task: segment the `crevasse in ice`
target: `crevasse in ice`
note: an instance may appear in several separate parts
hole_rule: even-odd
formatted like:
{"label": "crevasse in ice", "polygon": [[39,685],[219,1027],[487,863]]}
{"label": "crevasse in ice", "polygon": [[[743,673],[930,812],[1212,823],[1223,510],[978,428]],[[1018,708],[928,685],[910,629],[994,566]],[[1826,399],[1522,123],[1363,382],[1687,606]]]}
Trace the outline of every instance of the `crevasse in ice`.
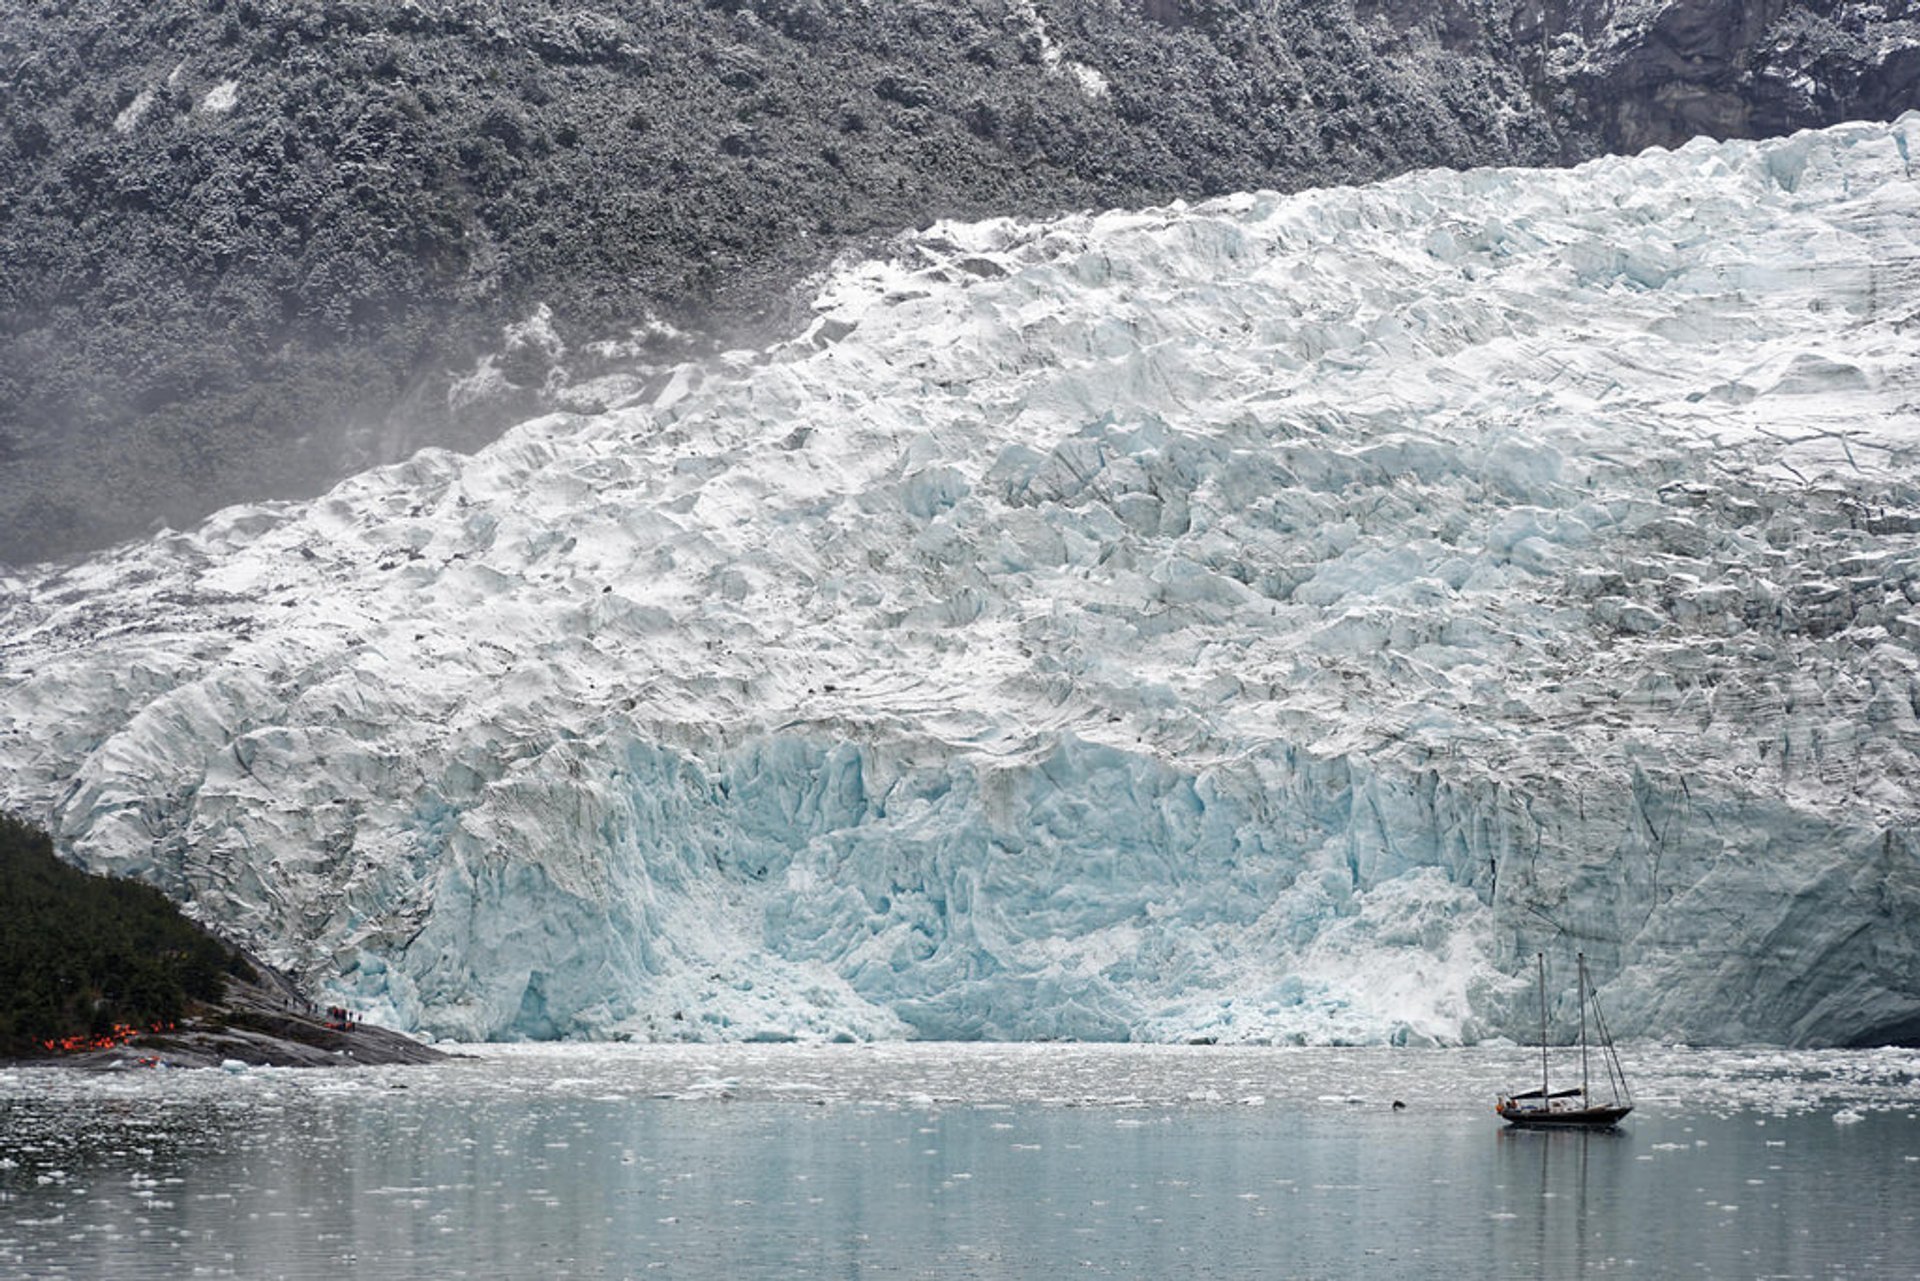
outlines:
{"label": "crevasse in ice", "polygon": [[447,1037],[1272,1039],[1340,1043],[1527,1035],[1536,949],[1567,963],[1555,1020],[1571,1020],[1571,952],[1588,952],[1618,1033],[1713,1042],[1826,1043],[1920,1035],[1920,874],[1915,839],[1920,647],[1920,116],[1754,144],[1697,145],[1558,171],[1427,172],[1374,186],[1028,222],[939,225],[825,281],[804,336],[681,371],[643,404],[528,423],[472,458],[437,451],[348,481],[315,502],[249,506],[80,564],[7,577],[0,704],[4,800],[53,821],[63,848],[92,866],[143,875],[371,1015]]}

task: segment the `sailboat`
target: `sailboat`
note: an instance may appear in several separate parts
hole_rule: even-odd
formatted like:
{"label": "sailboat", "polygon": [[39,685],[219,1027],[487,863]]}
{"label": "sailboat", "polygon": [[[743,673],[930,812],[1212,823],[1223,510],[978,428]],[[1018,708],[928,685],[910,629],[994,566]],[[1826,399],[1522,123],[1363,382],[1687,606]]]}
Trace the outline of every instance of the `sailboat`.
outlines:
{"label": "sailboat", "polygon": [[[1537,954],[1541,1016],[1541,1078],[1539,1088],[1499,1096],[1496,1111],[1511,1125],[1527,1127],[1599,1128],[1612,1127],[1633,1110],[1631,1093],[1588,975],[1584,953],[1577,954],[1580,1009],[1581,1085],[1555,1091],[1550,1085],[1547,1037],[1547,1009],[1544,953]],[[1587,1011],[1590,1004],[1602,1060],[1612,1097],[1610,1103],[1596,1103],[1591,1086]]]}

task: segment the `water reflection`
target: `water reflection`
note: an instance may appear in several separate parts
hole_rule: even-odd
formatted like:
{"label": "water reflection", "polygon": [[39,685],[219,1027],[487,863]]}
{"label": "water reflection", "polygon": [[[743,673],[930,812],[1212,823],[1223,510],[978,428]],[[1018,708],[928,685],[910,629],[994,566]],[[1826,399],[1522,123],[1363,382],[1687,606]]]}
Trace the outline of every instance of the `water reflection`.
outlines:
{"label": "water reflection", "polygon": [[[1531,1221],[1532,1235],[1517,1252],[1498,1248],[1495,1258],[1503,1270],[1552,1261],[1554,1271],[1584,1273],[1594,1270],[1593,1243],[1607,1235],[1596,1228],[1618,1217],[1622,1184],[1632,1169],[1632,1133],[1626,1129],[1562,1130],[1506,1128],[1494,1132],[1500,1184],[1514,1193],[1514,1205],[1527,1205],[1522,1189],[1532,1193],[1530,1212],[1511,1210],[1521,1222]],[[1496,1236],[1496,1247],[1508,1244]]]}
{"label": "water reflection", "polygon": [[[1157,1277],[1666,1274],[1759,1275],[1920,1275],[1920,1123],[1891,1084],[1861,1095],[1859,1124],[1835,1125],[1832,1112],[1692,1111],[1657,1101],[1612,1133],[1529,1131],[1502,1127],[1472,1090],[1491,1075],[1469,1058],[1398,1055],[1369,1075],[1340,1053],[1136,1055],[1076,1046],[999,1055],[925,1047],[874,1054],[526,1056],[458,1070],[68,1082],[55,1090],[0,1073],[0,1276],[336,1276],[1051,1277],[1057,1273]],[[1377,1100],[1327,1091],[1359,1080],[1386,1081]]]}

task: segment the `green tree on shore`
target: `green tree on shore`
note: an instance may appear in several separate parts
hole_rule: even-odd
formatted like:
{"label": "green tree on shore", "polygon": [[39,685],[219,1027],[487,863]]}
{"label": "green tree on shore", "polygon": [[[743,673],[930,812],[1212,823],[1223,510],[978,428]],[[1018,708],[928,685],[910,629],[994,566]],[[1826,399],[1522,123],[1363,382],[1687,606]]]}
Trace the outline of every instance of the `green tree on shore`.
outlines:
{"label": "green tree on shore", "polygon": [[58,860],[48,833],[15,816],[0,814],[0,1055],[46,1054],[48,1041],[109,1035],[117,1025],[145,1028],[179,1019],[197,1001],[218,1000],[227,974],[251,976],[251,967],[242,955],[185,918],[158,889],[130,880],[89,875]]}

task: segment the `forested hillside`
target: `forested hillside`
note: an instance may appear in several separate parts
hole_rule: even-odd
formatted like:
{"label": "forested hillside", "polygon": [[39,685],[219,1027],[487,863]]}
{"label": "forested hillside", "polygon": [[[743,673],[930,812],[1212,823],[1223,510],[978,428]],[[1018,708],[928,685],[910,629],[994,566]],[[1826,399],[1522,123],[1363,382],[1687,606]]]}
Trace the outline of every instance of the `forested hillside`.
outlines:
{"label": "forested hillside", "polygon": [[147,1030],[182,1017],[191,1002],[218,1000],[228,974],[255,979],[253,967],[238,953],[185,918],[160,890],[131,880],[93,876],[58,861],[47,833],[15,817],[0,814],[0,1052],[7,1055],[46,1053],[55,1044],[112,1040],[118,1029]]}
{"label": "forested hillside", "polygon": [[311,493],[340,475],[438,443],[469,449],[529,413],[620,403],[671,362],[789,325],[809,274],[880,237],[943,217],[1034,214],[1371,179],[1420,166],[1551,163],[1708,132],[1772,132],[1910,104],[1918,44],[1907,5],[1551,4],[1310,0],[621,0],[591,7],[522,0],[167,0],[145,5],[70,0],[6,7],[0,29],[0,563],[84,550],[241,499]]}

